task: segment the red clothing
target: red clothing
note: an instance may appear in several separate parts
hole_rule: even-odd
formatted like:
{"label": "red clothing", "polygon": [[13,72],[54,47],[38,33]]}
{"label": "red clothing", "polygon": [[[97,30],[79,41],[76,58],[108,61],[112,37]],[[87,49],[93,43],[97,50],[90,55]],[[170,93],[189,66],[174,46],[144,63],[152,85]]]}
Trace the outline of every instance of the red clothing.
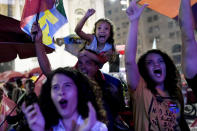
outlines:
{"label": "red clothing", "polygon": [[[3,95],[3,96],[0,106],[0,122],[3,122],[4,121],[6,116],[12,111],[12,108],[13,110],[16,105],[15,102],[8,98],[7,96]],[[4,123],[0,128],[1,131],[7,131],[8,125],[6,121]],[[17,114],[15,109],[10,116],[13,116]]]}

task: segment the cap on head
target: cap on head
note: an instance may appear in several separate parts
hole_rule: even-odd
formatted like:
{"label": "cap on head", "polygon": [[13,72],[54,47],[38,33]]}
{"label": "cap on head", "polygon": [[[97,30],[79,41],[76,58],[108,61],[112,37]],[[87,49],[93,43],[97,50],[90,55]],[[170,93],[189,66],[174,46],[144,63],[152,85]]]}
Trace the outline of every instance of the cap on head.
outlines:
{"label": "cap on head", "polygon": [[78,58],[83,57],[84,57],[84,56],[89,58],[95,62],[99,67],[100,68],[101,68],[103,64],[101,64],[101,63],[98,56],[95,52],[91,51],[92,50],[83,49],[83,50],[79,52],[78,57]]}

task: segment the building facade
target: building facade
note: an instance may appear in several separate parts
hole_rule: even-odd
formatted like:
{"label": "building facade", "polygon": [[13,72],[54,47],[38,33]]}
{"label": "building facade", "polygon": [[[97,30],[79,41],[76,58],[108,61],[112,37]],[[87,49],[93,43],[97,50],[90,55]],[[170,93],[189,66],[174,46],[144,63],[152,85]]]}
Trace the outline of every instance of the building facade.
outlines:
{"label": "building facade", "polygon": [[[140,19],[138,39],[138,41],[137,58],[147,51],[147,50],[152,49],[153,45],[153,41],[155,40],[157,50],[158,49],[160,49],[168,54],[173,60],[177,66],[180,66],[181,60],[181,34],[178,22],[165,16],[158,13],[146,7]],[[126,43],[129,24],[128,18],[127,18],[125,10],[122,10],[124,6],[120,5],[121,1],[127,1],[128,3],[128,0],[104,0],[105,14],[106,17],[110,19],[114,23],[115,27],[114,32],[115,30],[115,34],[114,36],[116,45],[123,45]],[[122,57],[120,65],[122,67],[124,67],[124,56],[120,56]]]}
{"label": "building facade", "polygon": [[[127,37],[129,22],[125,12],[122,5],[120,4],[122,0],[63,0],[66,13],[68,19],[68,23],[66,24],[56,33],[55,38],[62,38],[68,35],[76,33],[74,31],[76,25],[79,21],[86,13],[87,9],[92,8],[96,9],[96,13],[88,19],[83,29],[85,32],[92,33],[94,27],[94,23],[100,18],[106,17],[112,21],[114,25],[114,36],[116,45],[125,45]],[[140,19],[139,30],[138,44],[137,57],[138,57],[145,52],[150,49],[152,49],[154,39],[156,42],[156,47],[164,51],[169,54],[177,65],[180,65],[181,57],[181,35],[179,27],[177,21],[174,20],[160,14],[146,7]],[[16,19],[20,20],[25,0],[0,0],[0,13],[4,15],[12,17]],[[39,66],[36,58],[32,58],[23,60],[17,58],[14,62],[0,63],[1,71],[11,69],[22,71],[31,69],[31,68]],[[62,60],[61,58],[57,58],[57,56],[65,56],[65,58],[70,58],[66,56],[70,53],[65,53],[64,48],[57,46],[58,50],[48,56],[54,69],[60,66],[74,65],[76,58],[70,65],[70,59],[68,65],[68,59]],[[124,69],[124,55],[120,55],[120,67]],[[31,64],[26,64],[30,66],[25,68],[21,66],[25,63],[33,63]],[[6,65],[9,68],[2,68]]]}
{"label": "building facade", "polygon": [[140,53],[143,53],[152,48],[153,42],[155,38],[156,42],[157,49],[160,49],[170,55],[176,65],[179,65],[181,61],[181,34],[178,22],[165,16],[158,13],[148,8],[147,7],[144,11],[140,21],[139,33],[140,35],[139,43],[142,43],[143,45],[140,50]]}

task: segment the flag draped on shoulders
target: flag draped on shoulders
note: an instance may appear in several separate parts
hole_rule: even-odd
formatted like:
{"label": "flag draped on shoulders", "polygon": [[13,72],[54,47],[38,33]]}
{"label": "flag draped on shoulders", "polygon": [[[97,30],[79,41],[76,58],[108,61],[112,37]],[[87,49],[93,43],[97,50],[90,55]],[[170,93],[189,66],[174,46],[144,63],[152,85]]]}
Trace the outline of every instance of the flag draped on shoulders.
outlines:
{"label": "flag draped on shoulders", "polygon": [[72,55],[77,56],[78,56],[78,54],[83,47],[84,49],[85,43],[86,45],[86,40],[81,39],[80,37],[75,34],[70,34],[72,35],[69,35],[63,38],[57,38],[56,40],[57,42],[60,41],[64,43],[65,45],[65,50],[72,54]]}
{"label": "flag draped on shoulders", "polygon": [[29,35],[31,35],[31,29],[32,25],[36,20],[38,17],[38,22],[42,31],[43,36],[42,39],[43,44],[44,44],[54,49],[55,48],[53,38],[54,35],[60,27],[67,23],[67,19],[64,8],[62,0],[26,0],[25,3],[21,20],[21,24],[20,25],[22,30]]}

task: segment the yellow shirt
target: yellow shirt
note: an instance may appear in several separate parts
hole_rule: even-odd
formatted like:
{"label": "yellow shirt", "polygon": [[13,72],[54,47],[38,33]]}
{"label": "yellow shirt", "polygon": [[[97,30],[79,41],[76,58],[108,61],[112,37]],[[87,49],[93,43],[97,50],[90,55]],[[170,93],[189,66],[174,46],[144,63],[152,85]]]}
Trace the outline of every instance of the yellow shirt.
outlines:
{"label": "yellow shirt", "polygon": [[157,88],[158,96],[160,97],[157,97],[151,93],[151,92],[146,86],[146,82],[142,79],[144,78],[140,78],[140,80],[138,84],[138,86],[135,91],[132,91],[133,102],[133,106],[134,120],[135,131],[152,131],[150,130],[157,131],[179,131],[180,129],[178,122],[178,120],[180,117],[180,105],[177,100],[174,99],[167,94],[161,90]]}

